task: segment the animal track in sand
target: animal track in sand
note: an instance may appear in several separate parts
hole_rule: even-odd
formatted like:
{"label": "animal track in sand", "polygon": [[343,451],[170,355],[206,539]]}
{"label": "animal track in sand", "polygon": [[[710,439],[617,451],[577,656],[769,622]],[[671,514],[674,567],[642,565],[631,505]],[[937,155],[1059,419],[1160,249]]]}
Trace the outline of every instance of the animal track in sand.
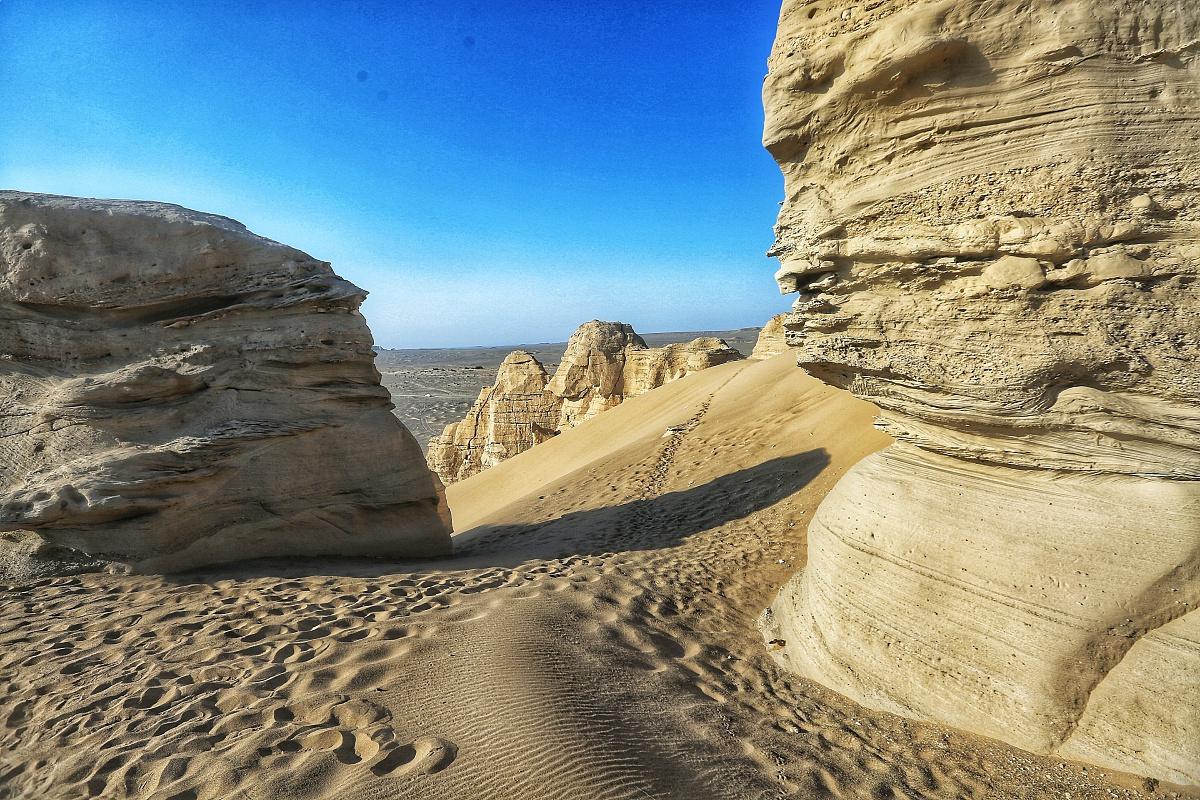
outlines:
{"label": "animal track in sand", "polygon": [[457,756],[457,747],[453,742],[437,737],[421,737],[408,744],[394,747],[369,768],[375,775],[402,774],[430,774],[438,772],[449,766]]}

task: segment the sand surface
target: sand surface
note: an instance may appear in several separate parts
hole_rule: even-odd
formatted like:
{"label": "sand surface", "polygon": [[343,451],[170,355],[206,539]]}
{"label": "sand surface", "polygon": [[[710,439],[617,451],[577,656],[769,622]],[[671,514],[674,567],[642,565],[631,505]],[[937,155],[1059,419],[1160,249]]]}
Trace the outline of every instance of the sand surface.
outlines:
{"label": "sand surface", "polygon": [[389,798],[1091,798],[1171,796],[1173,788],[1057,759],[1040,758],[990,740],[865,709],[818,685],[778,670],[753,623],[805,558],[805,524],[823,495],[851,464],[889,441],[869,426],[873,408],[804,375],[785,357],[715,367],[655,390],[449,490],[461,555],[438,562],[272,561],[165,578],[86,575],[15,587],[0,598],[0,798],[340,798],[374,800]]}

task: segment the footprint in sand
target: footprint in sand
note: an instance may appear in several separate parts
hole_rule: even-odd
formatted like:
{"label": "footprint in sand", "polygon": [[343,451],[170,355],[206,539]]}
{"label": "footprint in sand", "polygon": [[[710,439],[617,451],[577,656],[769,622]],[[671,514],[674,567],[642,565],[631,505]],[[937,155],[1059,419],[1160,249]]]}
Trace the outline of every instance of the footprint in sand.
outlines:
{"label": "footprint in sand", "polygon": [[439,737],[422,736],[407,744],[398,746],[386,752],[383,757],[370,767],[372,773],[379,776],[388,775],[433,774],[447,768],[457,757],[457,746],[448,740]]}

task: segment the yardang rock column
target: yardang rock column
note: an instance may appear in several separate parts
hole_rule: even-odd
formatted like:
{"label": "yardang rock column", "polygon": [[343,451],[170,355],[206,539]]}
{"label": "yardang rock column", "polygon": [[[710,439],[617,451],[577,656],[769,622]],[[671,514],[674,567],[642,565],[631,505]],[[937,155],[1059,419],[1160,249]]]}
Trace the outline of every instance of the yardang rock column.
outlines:
{"label": "yardang rock column", "polygon": [[169,571],[258,557],[295,555],[426,556],[450,552],[449,514],[414,439],[390,412],[390,399],[373,364],[371,335],[358,309],[365,293],[304,253],[255,235],[233,220],[161,203],[91,200],[0,191],[0,524],[0,571],[14,577],[114,566],[140,571]]}
{"label": "yardang rock column", "polygon": [[704,337],[651,349],[629,324],[594,320],[581,325],[571,336],[555,375],[548,379],[543,365],[530,353],[514,350],[500,366],[494,386],[484,388],[463,420],[446,426],[442,434],[430,440],[427,462],[446,484],[472,476],[622,403],[627,398],[642,394],[687,374],[743,357],[721,339]]}
{"label": "yardang rock column", "polygon": [[786,199],[777,224],[778,284],[799,296],[786,323],[801,367],[879,406],[879,425],[898,442],[854,467],[821,505],[809,529],[809,564],[784,590],[766,618],[771,637],[787,641],[781,658],[792,667],[869,705],[973,730],[1040,752],[1053,752],[1177,782],[1200,782],[1200,349],[1200,6],[1175,2],[890,0],[865,6],[786,1],[765,85],[765,143],[784,171]]}

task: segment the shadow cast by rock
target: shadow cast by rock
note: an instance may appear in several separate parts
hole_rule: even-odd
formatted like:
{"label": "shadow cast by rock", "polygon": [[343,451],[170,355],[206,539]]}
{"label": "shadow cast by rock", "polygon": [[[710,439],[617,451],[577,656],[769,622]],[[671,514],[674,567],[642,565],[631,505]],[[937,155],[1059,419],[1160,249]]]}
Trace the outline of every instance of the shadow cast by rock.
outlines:
{"label": "shadow cast by rock", "polygon": [[534,523],[477,527],[455,536],[455,557],[425,560],[383,560],[322,558],[318,559],[285,558],[261,559],[164,576],[169,581],[186,584],[268,576],[291,577],[326,575],[369,577],[387,574],[516,566],[533,560],[672,547],[685,539],[772,506],[803,488],[831,463],[827,451],[819,448],[790,456],[772,459],[689,488],[614,505],[581,511]]}
{"label": "shadow cast by rock", "polygon": [[831,463],[827,451],[819,448],[791,456],[773,459],[717,478],[707,483],[611,506],[574,512],[538,523],[478,527],[455,536],[456,559],[486,562],[490,565],[514,566],[521,561],[670,547],[695,534],[715,528],[771,506],[800,490]]}

